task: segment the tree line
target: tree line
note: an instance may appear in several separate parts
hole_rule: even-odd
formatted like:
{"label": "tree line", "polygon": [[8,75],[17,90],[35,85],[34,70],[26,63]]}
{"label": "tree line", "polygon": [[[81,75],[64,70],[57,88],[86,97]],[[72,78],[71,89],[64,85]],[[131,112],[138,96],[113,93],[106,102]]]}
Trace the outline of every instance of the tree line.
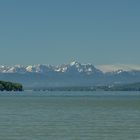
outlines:
{"label": "tree line", "polygon": [[22,84],[9,82],[1,81],[0,82],[0,91],[22,91],[23,89],[23,88]]}

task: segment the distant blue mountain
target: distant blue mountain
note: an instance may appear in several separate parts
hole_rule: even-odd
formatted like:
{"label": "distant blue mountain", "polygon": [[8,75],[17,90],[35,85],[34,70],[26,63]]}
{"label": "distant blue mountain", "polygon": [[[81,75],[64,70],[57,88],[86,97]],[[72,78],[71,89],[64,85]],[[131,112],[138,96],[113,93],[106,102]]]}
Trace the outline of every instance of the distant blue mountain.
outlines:
{"label": "distant blue mountain", "polygon": [[82,64],[76,61],[73,61],[72,63],[55,66],[49,65],[40,65],[22,66],[18,65],[14,66],[0,66],[0,80],[3,80],[15,82],[22,83],[25,88],[30,87],[55,87],[74,86],[96,86],[105,85],[124,84],[140,82],[140,71],[138,70],[131,70],[125,71],[127,70],[121,70],[106,72],[104,72],[90,64]]}

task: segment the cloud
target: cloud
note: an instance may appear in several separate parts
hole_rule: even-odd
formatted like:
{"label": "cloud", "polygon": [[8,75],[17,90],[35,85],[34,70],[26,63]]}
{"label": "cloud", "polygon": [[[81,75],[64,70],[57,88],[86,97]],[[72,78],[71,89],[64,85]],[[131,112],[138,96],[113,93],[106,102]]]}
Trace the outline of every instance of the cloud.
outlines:
{"label": "cloud", "polygon": [[136,70],[140,70],[140,65],[133,65],[129,64],[131,65],[120,64],[116,64],[114,65],[100,65],[96,66],[97,68],[104,72],[108,72],[120,70],[129,71]]}

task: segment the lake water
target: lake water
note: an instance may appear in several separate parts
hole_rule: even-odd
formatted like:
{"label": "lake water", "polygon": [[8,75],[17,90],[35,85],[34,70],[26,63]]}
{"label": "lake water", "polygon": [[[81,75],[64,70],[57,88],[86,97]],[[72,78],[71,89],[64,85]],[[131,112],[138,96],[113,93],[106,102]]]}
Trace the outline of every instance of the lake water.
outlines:
{"label": "lake water", "polygon": [[3,140],[140,140],[140,92],[22,92],[16,93],[0,92],[0,139]]}

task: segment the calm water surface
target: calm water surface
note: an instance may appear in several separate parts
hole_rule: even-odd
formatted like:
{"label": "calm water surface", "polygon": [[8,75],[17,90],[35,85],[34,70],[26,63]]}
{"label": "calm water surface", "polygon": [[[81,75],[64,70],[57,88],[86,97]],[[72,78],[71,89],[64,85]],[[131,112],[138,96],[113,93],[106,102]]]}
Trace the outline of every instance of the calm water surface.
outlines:
{"label": "calm water surface", "polygon": [[140,92],[28,92],[16,93],[0,92],[0,139],[3,140],[140,140]]}

